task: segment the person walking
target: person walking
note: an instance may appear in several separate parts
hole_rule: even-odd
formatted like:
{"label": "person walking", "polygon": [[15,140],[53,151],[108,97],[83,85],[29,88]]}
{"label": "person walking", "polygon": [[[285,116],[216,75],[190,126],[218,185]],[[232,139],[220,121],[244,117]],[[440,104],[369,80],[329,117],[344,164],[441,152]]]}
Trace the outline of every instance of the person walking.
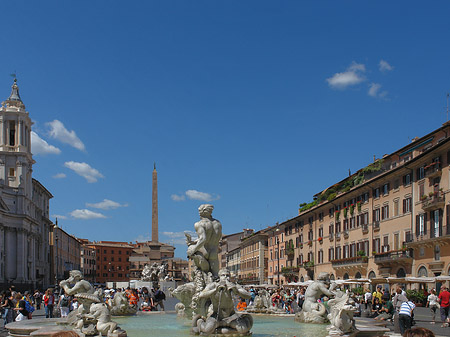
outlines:
{"label": "person walking", "polygon": [[69,312],[70,301],[68,296],[63,293],[62,293],[59,298],[59,300],[57,306],[60,310],[61,314],[61,317],[64,318],[68,316]]}
{"label": "person walking", "polygon": [[159,287],[155,287],[155,295],[154,293],[155,301],[155,308],[157,311],[158,304],[163,312],[165,310],[163,301],[166,299],[166,296],[163,291],[160,290]]}
{"label": "person walking", "polygon": [[29,319],[29,315],[30,313],[26,308],[26,301],[23,296],[19,293],[16,294],[16,299],[18,302],[17,307],[13,309],[15,310],[19,313],[18,314],[15,320],[16,321],[20,321],[24,320]]}
{"label": "person walking", "polygon": [[442,324],[441,328],[442,327],[448,327],[449,325],[449,319],[450,299],[450,293],[445,285],[441,286],[441,291],[438,297],[439,302],[440,306],[440,312]]}
{"label": "person walking", "polygon": [[436,311],[440,306],[438,302],[438,297],[436,294],[436,290],[434,289],[432,289],[430,294],[429,294],[427,298],[427,302],[426,306],[429,307],[432,315],[432,319],[431,324],[435,324],[435,321]]}
{"label": "person walking", "polygon": [[415,304],[411,301],[407,301],[402,303],[400,308],[399,315],[399,321],[400,331],[401,335],[403,335],[405,331],[411,328],[412,324],[413,311],[415,307]]}
{"label": "person walking", "polygon": [[4,310],[3,315],[4,325],[13,322],[14,312],[14,306],[13,297],[11,291],[7,290],[9,291],[6,291],[5,295],[1,304],[1,308]]}
{"label": "person walking", "polygon": [[44,296],[43,295],[44,306],[46,318],[53,318],[53,310],[55,301],[53,293],[51,289],[50,288],[46,290]]}

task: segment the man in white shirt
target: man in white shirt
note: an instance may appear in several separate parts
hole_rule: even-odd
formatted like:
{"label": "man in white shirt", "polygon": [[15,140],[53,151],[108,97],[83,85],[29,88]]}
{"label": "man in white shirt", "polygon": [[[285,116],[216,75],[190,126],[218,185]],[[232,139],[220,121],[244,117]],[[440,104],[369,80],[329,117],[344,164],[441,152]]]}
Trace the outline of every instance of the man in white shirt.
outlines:
{"label": "man in white shirt", "polygon": [[399,315],[399,322],[401,335],[403,335],[405,331],[411,328],[412,324],[413,311],[415,307],[415,304],[411,301],[407,301],[402,303],[400,308]]}

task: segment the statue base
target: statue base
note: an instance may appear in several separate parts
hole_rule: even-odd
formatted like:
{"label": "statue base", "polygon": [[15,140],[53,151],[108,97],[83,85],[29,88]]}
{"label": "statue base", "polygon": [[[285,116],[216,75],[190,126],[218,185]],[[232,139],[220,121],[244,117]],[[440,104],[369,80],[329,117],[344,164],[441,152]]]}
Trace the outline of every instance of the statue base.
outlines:
{"label": "statue base", "polygon": [[316,314],[312,312],[307,312],[301,311],[295,315],[295,321],[299,322],[300,323],[308,323],[321,324],[325,324],[329,323],[329,321],[326,316],[321,316]]}

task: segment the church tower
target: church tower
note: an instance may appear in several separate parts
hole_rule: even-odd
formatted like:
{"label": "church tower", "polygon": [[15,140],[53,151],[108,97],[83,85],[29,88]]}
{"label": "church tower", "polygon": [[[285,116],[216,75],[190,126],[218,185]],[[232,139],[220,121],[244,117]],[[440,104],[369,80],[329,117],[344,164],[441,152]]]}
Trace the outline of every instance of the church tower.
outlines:
{"label": "church tower", "polygon": [[11,93],[7,100],[3,102],[0,111],[0,184],[15,188],[20,188],[22,192],[27,198],[31,198],[32,192],[32,165],[36,162],[32,159],[31,146],[31,130],[32,122],[27,111],[25,110],[25,106],[20,97],[16,78],[14,80]]}

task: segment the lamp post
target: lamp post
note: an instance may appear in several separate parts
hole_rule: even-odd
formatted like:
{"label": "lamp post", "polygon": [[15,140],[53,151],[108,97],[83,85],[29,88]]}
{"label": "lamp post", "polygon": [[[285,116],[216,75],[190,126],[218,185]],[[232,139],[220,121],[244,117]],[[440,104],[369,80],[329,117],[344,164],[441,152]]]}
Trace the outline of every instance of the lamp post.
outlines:
{"label": "lamp post", "polygon": [[55,288],[59,287],[58,286],[58,233],[57,235],[58,227],[58,223],[56,218],[56,223],[54,226],[54,231],[55,247]]}
{"label": "lamp post", "polygon": [[278,269],[277,278],[278,286],[280,286],[280,254],[279,245],[280,245],[278,233],[280,232],[280,229],[278,227],[275,231],[276,235],[277,247],[277,271]]}

